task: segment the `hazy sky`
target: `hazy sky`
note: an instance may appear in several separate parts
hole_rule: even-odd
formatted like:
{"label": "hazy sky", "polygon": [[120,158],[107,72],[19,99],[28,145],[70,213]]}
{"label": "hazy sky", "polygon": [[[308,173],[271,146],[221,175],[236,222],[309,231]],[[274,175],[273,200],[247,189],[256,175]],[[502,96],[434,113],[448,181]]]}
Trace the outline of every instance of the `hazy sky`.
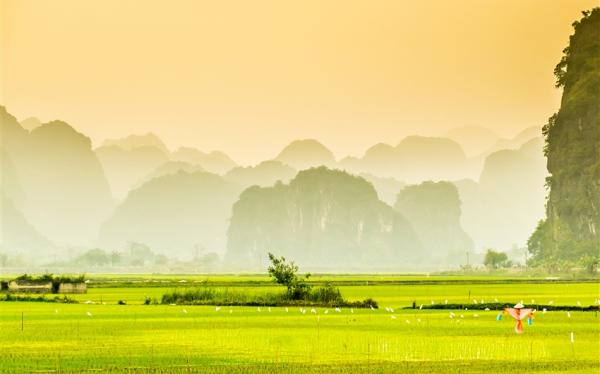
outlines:
{"label": "hazy sky", "polygon": [[599,5],[597,0],[574,0],[348,1],[223,1],[62,1],[1,0],[1,104],[20,119],[34,115],[42,120],[63,119],[91,137],[97,145],[107,138],[151,131],[163,138],[171,149],[186,144],[206,150],[221,149],[243,164],[273,157],[286,143],[297,138],[318,138],[340,157],[348,154],[361,155],[368,146],[382,141],[394,144],[409,133],[440,134],[453,127],[468,125],[486,126],[507,137],[528,126],[541,125],[559,107],[560,91],[554,88],[553,70],[572,31],[571,23],[581,17],[580,11]]}

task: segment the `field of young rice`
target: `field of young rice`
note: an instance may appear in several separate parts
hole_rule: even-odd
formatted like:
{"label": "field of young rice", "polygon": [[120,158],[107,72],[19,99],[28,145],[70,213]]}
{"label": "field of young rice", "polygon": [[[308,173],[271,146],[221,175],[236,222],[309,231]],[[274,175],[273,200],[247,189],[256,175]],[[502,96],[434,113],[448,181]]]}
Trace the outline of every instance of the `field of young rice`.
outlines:
{"label": "field of young rice", "polygon": [[[547,303],[570,305],[591,305],[600,299],[600,285],[595,283],[521,284],[506,283],[489,285],[473,284],[341,286],[342,294],[349,299],[373,298],[379,302],[380,309],[290,308],[158,305],[141,305],[145,297],[157,297],[174,289],[157,287],[91,287],[87,295],[78,295],[79,304],[27,302],[0,302],[0,372],[63,372],[89,370],[176,372],[203,370],[214,372],[397,372],[406,371],[455,372],[506,372],[510,370],[525,370],[530,373],[560,371],[586,373],[600,371],[600,318],[596,312],[536,312],[532,326],[526,324],[522,336],[514,333],[514,321],[508,315],[498,322],[498,311],[470,310],[466,304],[497,299],[502,302]],[[401,309],[414,301],[419,305],[427,303],[464,303],[467,309],[451,311],[437,310]],[[244,287],[247,292],[265,292],[265,286]],[[128,305],[116,305],[116,300],[126,300]]]}

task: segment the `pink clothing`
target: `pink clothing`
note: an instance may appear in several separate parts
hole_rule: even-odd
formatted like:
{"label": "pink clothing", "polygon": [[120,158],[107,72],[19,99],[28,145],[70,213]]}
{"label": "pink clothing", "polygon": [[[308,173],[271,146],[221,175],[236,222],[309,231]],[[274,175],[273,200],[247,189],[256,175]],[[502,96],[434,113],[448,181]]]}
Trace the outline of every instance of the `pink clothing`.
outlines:
{"label": "pink clothing", "polygon": [[515,319],[517,320],[517,323],[515,327],[515,332],[519,334],[523,332],[523,328],[522,321],[526,318],[531,315],[532,311],[532,309],[526,308],[506,308],[505,311]]}

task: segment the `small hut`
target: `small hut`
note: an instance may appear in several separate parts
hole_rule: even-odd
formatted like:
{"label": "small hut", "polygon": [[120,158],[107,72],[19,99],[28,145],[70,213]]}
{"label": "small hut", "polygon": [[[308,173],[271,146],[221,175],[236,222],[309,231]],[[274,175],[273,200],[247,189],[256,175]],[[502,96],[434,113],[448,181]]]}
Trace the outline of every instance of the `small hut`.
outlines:
{"label": "small hut", "polygon": [[87,286],[85,282],[79,282],[77,283],[60,283],[58,289],[58,293],[61,294],[83,294],[87,293]]}
{"label": "small hut", "polygon": [[47,294],[52,293],[52,281],[24,280],[13,280],[8,283],[8,291],[12,293],[26,293]]}

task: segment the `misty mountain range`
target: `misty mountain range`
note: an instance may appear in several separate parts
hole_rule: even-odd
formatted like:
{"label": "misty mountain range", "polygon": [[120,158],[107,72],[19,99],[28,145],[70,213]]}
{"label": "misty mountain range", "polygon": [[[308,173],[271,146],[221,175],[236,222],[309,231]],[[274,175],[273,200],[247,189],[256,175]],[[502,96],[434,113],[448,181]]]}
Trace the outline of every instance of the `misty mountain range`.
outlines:
{"label": "misty mountain range", "polygon": [[88,137],[62,121],[43,123],[33,117],[20,122],[0,106],[1,133],[2,197],[0,250],[22,254],[37,260],[51,258],[57,253],[96,247],[120,251],[130,242],[144,243],[158,253],[184,257],[198,251],[219,253],[223,258],[242,267],[268,251],[279,252],[310,266],[339,263],[349,268],[360,266],[391,266],[401,269],[413,264],[462,265],[465,252],[494,248],[508,251],[514,246],[522,247],[544,213],[546,168],[540,127],[527,129],[511,139],[503,139],[484,127],[459,127],[440,137],[408,136],[394,145],[381,143],[370,147],[362,157],[336,158],[326,146],[313,139],[295,140],[272,159],[253,166],[239,165],[223,152],[206,152],[186,146],[172,151],[153,133],[108,140],[95,149]]}

